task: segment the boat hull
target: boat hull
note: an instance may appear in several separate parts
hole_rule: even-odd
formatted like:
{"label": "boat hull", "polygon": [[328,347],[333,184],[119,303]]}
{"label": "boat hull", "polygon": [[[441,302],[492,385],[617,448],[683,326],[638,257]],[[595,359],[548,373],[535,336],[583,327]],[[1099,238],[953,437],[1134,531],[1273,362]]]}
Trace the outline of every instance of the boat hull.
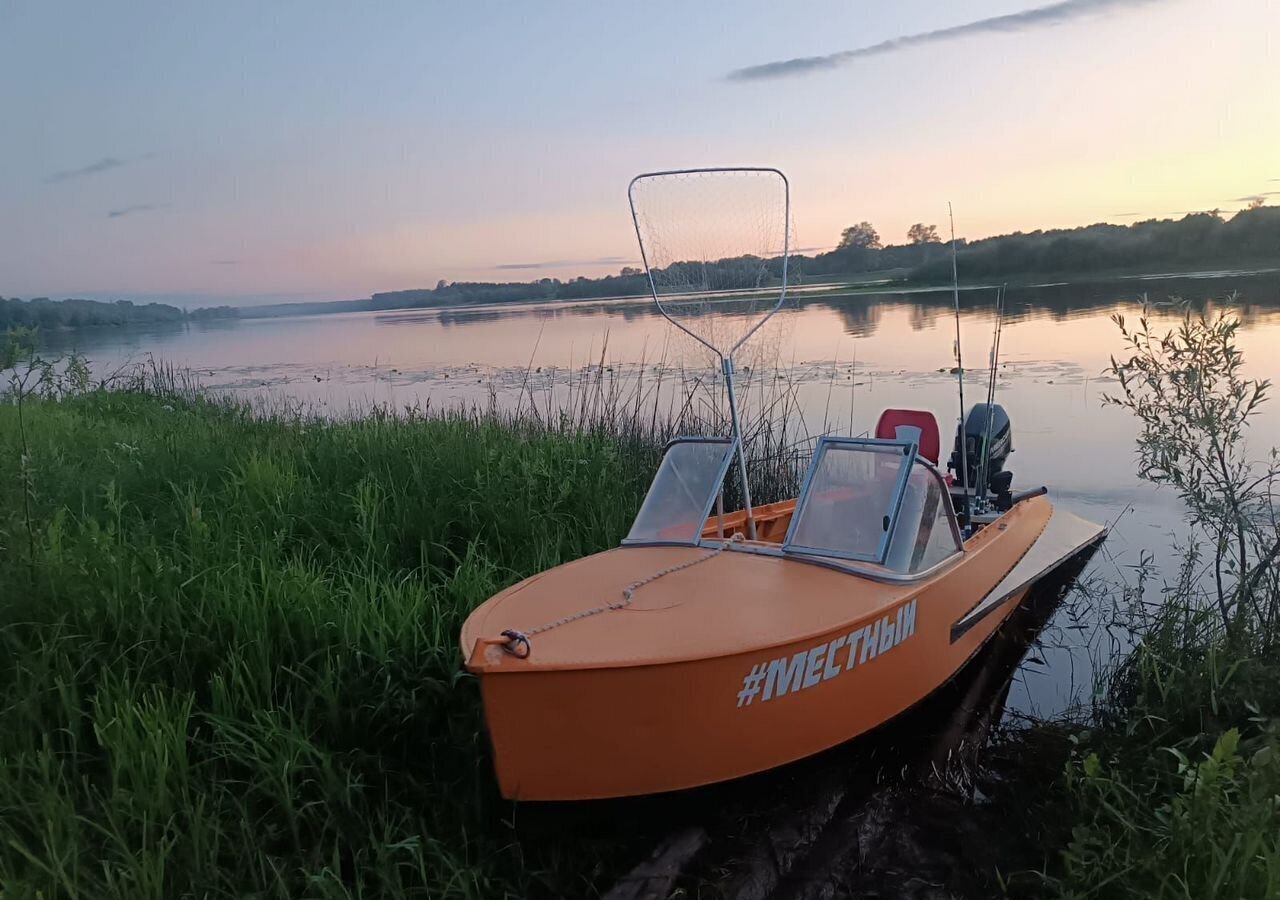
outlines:
{"label": "boat hull", "polygon": [[[926,580],[893,595],[893,600],[861,617],[787,641],[707,657],[581,667],[549,665],[541,669],[476,642],[467,666],[478,674],[501,794],[518,800],[583,800],[669,792],[736,778],[783,765],[855,738],[906,711],[956,675],[1020,604],[1033,582],[1017,586],[961,633],[954,627],[1011,572],[1045,527],[1053,508],[1045,500],[1030,502],[965,559],[962,572]],[[848,583],[845,596],[831,601],[849,604]],[[780,560],[779,565],[806,566],[800,562]]]}
{"label": "boat hull", "polygon": [[[855,738],[906,711],[955,675],[1020,603],[1027,589],[1009,597],[1004,609],[953,645],[948,638],[953,619],[937,597],[925,596],[909,601],[874,622],[758,653],[661,665],[484,675],[481,686],[500,789],[506,798],[525,800],[575,800],[653,794],[723,781],[774,768]],[[906,616],[905,633],[884,641],[886,627],[896,628]]]}

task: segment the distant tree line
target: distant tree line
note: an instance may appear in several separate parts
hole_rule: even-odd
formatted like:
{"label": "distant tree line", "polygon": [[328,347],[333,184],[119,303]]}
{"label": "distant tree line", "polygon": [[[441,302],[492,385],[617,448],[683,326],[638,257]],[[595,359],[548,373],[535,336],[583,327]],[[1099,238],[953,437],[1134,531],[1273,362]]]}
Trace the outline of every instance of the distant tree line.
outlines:
{"label": "distant tree line", "polygon": [[[970,242],[957,240],[958,269],[962,278],[986,278],[1024,274],[1154,270],[1183,271],[1199,266],[1280,264],[1280,208],[1255,205],[1227,219],[1215,212],[1190,214],[1178,220],[1147,220],[1126,226],[1105,224],[1004,235]],[[917,222],[908,229],[906,243],[885,245],[873,224],[864,221],[843,230],[838,246],[825,253],[791,256],[790,271],[794,280],[876,272],[911,281],[939,281],[951,278],[951,246],[941,241],[936,226]],[[527,301],[551,301],[641,295],[649,291],[647,278],[641,270],[628,267],[615,276],[502,283],[439,282],[435,288],[374,294],[368,308],[386,309]],[[741,257],[719,261],[716,283],[731,284],[733,269],[757,275],[760,261],[746,267]],[[775,281],[781,278],[781,258],[764,260],[764,268]]]}
{"label": "distant tree line", "polygon": [[379,310],[512,302],[529,302],[589,299],[629,296],[648,292],[648,277],[641,271],[629,268],[622,273],[596,278],[579,277],[572,279],[545,278],[532,282],[491,283],[487,282],[441,282],[433,289],[417,289],[372,294],[370,308]]}
{"label": "distant tree line", "polygon": [[870,222],[864,221],[843,230],[839,244],[831,251],[812,256],[798,255],[792,257],[793,265],[799,275],[817,277],[878,271],[911,270],[947,255],[938,235],[936,226],[917,223],[909,227],[906,244],[884,245],[878,232]]}
{"label": "distant tree line", "polygon": [[[1191,214],[1179,220],[1146,220],[1127,226],[1099,224],[1078,228],[1018,233],[964,243],[956,252],[961,277],[976,278],[1037,273],[1081,273],[1132,270],[1180,271],[1205,266],[1280,264],[1280,207],[1253,206],[1225,220],[1217,211]],[[914,267],[909,277],[920,282],[950,278],[949,254]]]}
{"label": "distant tree line", "polygon": [[102,326],[117,326],[146,323],[182,322],[185,315],[181,309],[168,305],[156,303],[137,305],[127,300],[109,302],[80,299],[71,299],[56,301],[45,298],[26,300],[0,297],[0,332],[12,327],[51,329]]}
{"label": "distant tree line", "polygon": [[[1255,204],[1225,220],[1217,211],[1191,214],[1179,219],[1147,220],[1126,226],[1105,224],[1011,234],[973,241],[957,241],[958,268],[964,280],[1035,274],[1157,270],[1182,271],[1201,266],[1280,264],[1280,208]],[[0,331],[11,325],[50,328],[232,318],[254,318],[332,312],[447,307],[524,302],[566,301],[642,295],[649,291],[648,278],[641,268],[625,267],[618,274],[595,278],[544,278],[530,282],[438,282],[435,287],[376,293],[367,299],[275,305],[237,309],[225,306],[185,312],[164,304],[135,305],[127,300],[112,303],[86,300],[0,300]],[[951,276],[951,248],[940,240],[936,226],[917,222],[908,229],[906,243],[886,246],[872,224],[864,221],[844,229],[838,246],[825,253],[791,256],[791,280],[879,272],[905,281],[944,281]],[[745,256],[709,263],[676,262],[665,272],[673,282],[700,274],[705,265],[716,267],[716,284],[749,287],[781,280],[782,260]]]}
{"label": "distant tree line", "polygon": [[[380,310],[433,307],[447,307],[510,302],[543,302],[633,296],[649,292],[648,277],[642,269],[625,266],[618,274],[594,278],[582,276],[571,279],[545,278],[532,282],[438,282],[436,287],[373,294],[368,308]],[[865,221],[844,231],[840,245],[831,252],[812,257],[792,256],[792,264],[804,275],[846,274],[887,268],[906,269],[926,263],[942,251],[935,226],[915,225],[908,231],[909,243],[897,246],[883,246],[873,226]],[[782,258],[764,260],[751,256],[739,256],[709,264],[716,268],[713,281],[718,287],[757,287],[761,269],[775,282],[781,279]],[[707,263],[675,262],[664,271],[666,282],[696,282]]]}
{"label": "distant tree line", "polygon": [[224,305],[216,307],[204,307],[191,310],[186,313],[187,317],[192,320],[212,320],[234,318],[238,318],[240,311],[238,308]]}

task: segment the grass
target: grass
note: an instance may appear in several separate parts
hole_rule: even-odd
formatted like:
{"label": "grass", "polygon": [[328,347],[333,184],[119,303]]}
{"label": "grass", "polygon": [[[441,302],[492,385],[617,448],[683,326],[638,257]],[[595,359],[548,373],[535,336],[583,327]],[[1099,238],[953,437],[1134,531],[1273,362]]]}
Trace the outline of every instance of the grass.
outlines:
{"label": "grass", "polygon": [[[1026,760],[1003,802],[1017,805],[1008,818],[1011,825],[1031,833],[1043,866],[1039,873],[1017,872],[1008,881],[1012,896],[1173,900],[1280,897],[1280,663],[1274,643],[1227,633],[1211,607],[1182,606],[1171,596],[1169,606],[1158,613],[1135,653],[1114,669],[1091,728],[1032,727],[1031,734],[1040,733],[1041,758]],[[1058,768],[1043,771],[1046,759]]]}
{"label": "grass", "polygon": [[624,534],[657,460],[653,434],[623,434],[473,413],[379,415],[344,422],[255,415],[240,406],[170,392],[94,391],[60,401],[27,400],[24,458],[14,404],[0,404],[0,892],[5,898],[348,897],[477,897],[585,894],[609,871],[611,847],[587,841],[565,848],[521,841],[511,828],[512,809],[495,795],[474,681],[460,672],[457,633],[468,611],[500,588],[538,570],[615,545]]}

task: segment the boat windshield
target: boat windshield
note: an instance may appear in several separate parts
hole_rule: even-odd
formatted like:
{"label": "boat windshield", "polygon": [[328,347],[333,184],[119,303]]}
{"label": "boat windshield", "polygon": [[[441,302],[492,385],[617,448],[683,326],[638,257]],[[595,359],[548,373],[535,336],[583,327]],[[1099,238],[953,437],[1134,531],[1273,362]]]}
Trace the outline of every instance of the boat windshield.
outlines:
{"label": "boat windshield", "polygon": [[818,446],[801,494],[784,549],[876,563],[884,562],[904,481],[915,445],[908,443],[823,439]]}
{"label": "boat windshield", "polygon": [[917,457],[906,481],[896,526],[889,543],[885,566],[896,573],[911,575],[925,571],[943,562],[962,549],[949,494],[939,474]]}
{"label": "boat windshield", "polygon": [[871,563],[900,575],[912,575],[934,567],[961,550],[948,495],[938,473],[919,458],[913,442],[830,438],[824,438],[817,448],[784,545],[784,551]]}
{"label": "boat windshield", "polygon": [[670,444],[631,529],[624,543],[698,543],[703,527],[723,481],[732,454],[733,442],[723,438],[679,438]]}

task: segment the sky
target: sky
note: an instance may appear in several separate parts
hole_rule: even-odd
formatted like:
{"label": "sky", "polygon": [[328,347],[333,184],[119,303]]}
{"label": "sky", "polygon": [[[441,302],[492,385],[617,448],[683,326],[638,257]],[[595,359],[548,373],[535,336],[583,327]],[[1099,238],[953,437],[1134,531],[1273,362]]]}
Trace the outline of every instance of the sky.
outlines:
{"label": "sky", "polygon": [[795,247],[829,247],[846,225],[869,219],[887,242],[901,242],[913,222],[945,224],[950,200],[960,237],[1241,208],[1254,195],[1280,205],[1280,7],[1275,0],[811,0],[807,2],[421,2],[78,2],[0,0],[0,296],[125,298],[195,305],[351,298],[450,280],[512,280],[606,274],[639,261],[625,187],[637,172],[685,166],[770,165],[791,178]]}

